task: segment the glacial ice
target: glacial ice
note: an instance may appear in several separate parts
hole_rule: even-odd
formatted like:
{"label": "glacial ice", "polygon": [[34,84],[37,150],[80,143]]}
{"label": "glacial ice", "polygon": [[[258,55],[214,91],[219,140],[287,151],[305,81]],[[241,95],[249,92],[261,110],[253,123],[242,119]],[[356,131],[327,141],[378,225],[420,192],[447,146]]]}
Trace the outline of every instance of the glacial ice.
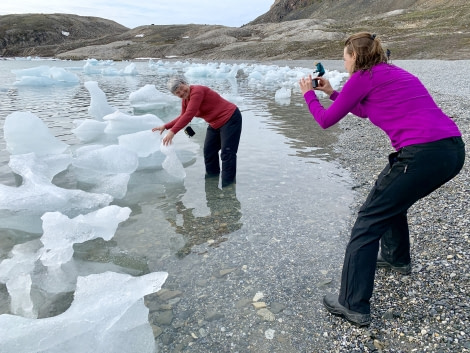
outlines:
{"label": "glacial ice", "polygon": [[23,154],[33,152],[40,156],[51,154],[57,154],[62,153],[67,150],[68,145],[54,137],[41,119],[31,112],[15,112],[8,115],[5,120],[4,127],[4,135],[7,146],[7,150],[12,154]]}
{"label": "glacial ice", "polygon": [[62,68],[56,67],[50,67],[46,65],[42,66],[25,69],[17,70],[11,70],[16,76],[17,80],[14,84],[18,86],[49,86],[61,84],[78,84],[80,81],[78,76]]}
{"label": "glacial ice", "polygon": [[39,217],[46,212],[59,210],[69,216],[76,216],[81,213],[92,211],[107,205],[112,201],[113,197],[107,194],[91,193],[76,189],[64,189],[54,185],[51,181],[53,174],[46,163],[33,153],[17,155],[11,155],[9,165],[11,170],[22,177],[22,184],[18,187],[13,187],[0,184],[0,219],[2,227],[22,230],[36,233],[40,231],[40,225]]}
{"label": "glacial ice", "polygon": [[105,93],[98,87],[98,82],[94,81],[86,81],[84,84],[85,87],[89,92],[91,96],[90,105],[88,109],[89,114],[96,120],[101,121],[103,117],[116,111],[118,109],[111,106],[107,101]]}
{"label": "glacial ice", "polygon": [[154,272],[139,277],[111,272],[100,273],[82,277],[78,277],[74,300],[68,310],[57,316],[40,319],[34,319],[6,314],[0,315],[0,345],[2,353],[26,353],[37,352],[60,353],[81,353],[85,352],[104,353],[116,352],[125,353],[155,353],[156,349],[153,333],[148,320],[148,308],[144,305],[143,296],[159,291],[168,276],[166,272]]}

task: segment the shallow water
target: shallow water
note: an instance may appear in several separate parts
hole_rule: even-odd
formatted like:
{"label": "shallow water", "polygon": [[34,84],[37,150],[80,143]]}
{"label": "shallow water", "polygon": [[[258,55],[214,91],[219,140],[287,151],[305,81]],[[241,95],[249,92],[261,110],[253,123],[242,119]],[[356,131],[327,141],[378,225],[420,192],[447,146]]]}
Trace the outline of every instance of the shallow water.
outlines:
{"label": "shallow water", "polygon": [[[252,250],[265,247],[267,241],[289,244],[297,237],[304,243],[312,233],[310,245],[296,249],[299,259],[313,252],[320,258],[321,254],[337,248],[337,238],[350,212],[348,206],[352,199],[350,180],[346,172],[335,163],[333,147],[339,128],[324,131],[316,126],[309,115],[298,91],[293,93],[290,104],[284,105],[275,102],[274,94],[277,87],[251,87],[242,76],[235,81],[200,79],[197,83],[209,85],[221,93],[228,93],[238,99],[237,103],[243,115],[243,128],[238,157],[237,187],[222,191],[215,180],[205,180],[202,152],[205,128],[204,124],[193,124],[197,136],[190,139],[195,156],[185,168],[187,175],[183,183],[173,180],[163,171],[139,171],[132,175],[126,197],[112,203],[132,208],[129,220],[120,224],[113,239],[107,242],[99,239],[75,246],[74,261],[88,261],[93,272],[101,272],[101,266],[93,267],[93,263],[110,263],[133,275],[162,270],[169,272],[169,283],[178,283],[179,289],[183,290],[193,274],[189,271],[181,271],[201,263],[201,253],[206,257],[215,252],[228,258],[240,256],[231,247],[248,247]],[[139,75],[130,77],[116,76],[84,75],[80,69],[85,62],[43,61],[0,61],[0,183],[13,187],[18,182],[8,165],[9,157],[3,137],[3,123],[7,115],[16,111],[31,111],[43,120],[55,136],[73,147],[79,146],[81,142],[72,134],[73,120],[88,118],[89,94],[83,85],[85,81],[96,81],[105,93],[110,104],[129,114],[155,113],[151,111],[136,111],[129,105],[129,94],[149,83],[164,91],[168,76],[158,74],[150,68],[146,62],[136,62]],[[20,87],[13,85],[15,77],[10,70],[42,65],[69,68],[80,77],[80,84],[56,87]],[[39,238],[41,234],[27,233],[0,227],[0,261],[6,258],[14,245]],[[64,171],[53,179],[54,184],[65,188],[80,187],[68,179],[68,174]],[[9,312],[9,301],[5,286],[0,283],[0,314]],[[39,312],[42,317],[57,314],[57,307],[66,307],[66,303],[52,305]],[[167,121],[178,113],[179,105],[162,120]],[[258,266],[264,266],[260,255]],[[115,63],[123,67],[129,63]]]}

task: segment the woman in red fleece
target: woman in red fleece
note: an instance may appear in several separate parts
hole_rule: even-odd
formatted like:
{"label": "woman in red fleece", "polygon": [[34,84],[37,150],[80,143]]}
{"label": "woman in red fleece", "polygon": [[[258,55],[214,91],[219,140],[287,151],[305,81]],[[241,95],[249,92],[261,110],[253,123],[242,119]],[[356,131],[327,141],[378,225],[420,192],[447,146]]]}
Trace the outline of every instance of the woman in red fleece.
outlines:
{"label": "woman in red fleece", "polygon": [[205,86],[197,85],[189,85],[183,77],[174,77],[169,80],[168,85],[169,90],[175,95],[182,99],[182,107],[181,114],[173,120],[161,126],[152,129],[153,132],[158,131],[162,134],[164,130],[169,130],[162,141],[164,145],[170,145],[175,134],[189,124],[194,117],[199,117],[205,120],[209,125],[207,129],[204,145],[204,157],[206,172],[206,177],[218,177],[220,173],[219,155],[219,151],[221,151],[220,157],[222,162],[222,187],[228,186],[236,182],[236,172],[237,154],[242,125],[242,117],[240,112],[236,105],[224,99],[216,92]]}

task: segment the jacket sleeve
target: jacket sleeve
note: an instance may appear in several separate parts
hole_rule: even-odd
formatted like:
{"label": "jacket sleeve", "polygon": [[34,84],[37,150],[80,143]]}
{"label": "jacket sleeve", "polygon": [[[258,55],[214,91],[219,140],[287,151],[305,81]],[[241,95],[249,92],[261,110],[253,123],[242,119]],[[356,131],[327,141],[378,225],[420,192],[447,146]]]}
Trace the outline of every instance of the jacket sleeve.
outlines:
{"label": "jacket sleeve", "polygon": [[183,100],[182,107],[182,111],[179,117],[176,118],[172,121],[164,125],[168,128],[175,134],[185,127],[197,114],[202,103],[204,98],[204,92],[196,88],[192,87],[190,95],[189,103],[185,104]]}
{"label": "jacket sleeve", "polygon": [[363,106],[361,102],[367,94],[367,86],[362,82],[358,72],[347,81],[342,90],[341,93],[335,92],[330,97],[333,101],[332,105],[328,108],[324,108],[318,99],[314,91],[309,91],[304,94],[304,98],[306,102],[310,112],[321,128],[325,129],[334,125],[347,115],[350,112],[358,116],[363,118],[367,117]]}

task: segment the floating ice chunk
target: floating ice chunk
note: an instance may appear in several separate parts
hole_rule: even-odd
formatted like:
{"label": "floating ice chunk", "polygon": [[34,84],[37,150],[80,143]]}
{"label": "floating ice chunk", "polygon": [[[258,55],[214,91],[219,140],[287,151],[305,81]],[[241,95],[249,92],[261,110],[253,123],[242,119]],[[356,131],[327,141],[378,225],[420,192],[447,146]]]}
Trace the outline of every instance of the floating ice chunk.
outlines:
{"label": "floating ice chunk", "polygon": [[107,122],[92,120],[94,119],[86,119],[77,123],[76,128],[71,130],[81,141],[86,142],[90,142],[95,141],[101,138],[104,134],[104,130],[107,124]]}
{"label": "floating ice chunk", "polygon": [[30,295],[32,282],[31,277],[36,262],[42,253],[38,249],[38,245],[37,241],[32,241],[23,244],[15,245],[10,253],[10,258],[3,260],[0,264],[0,282],[5,283],[10,297],[10,309],[13,314],[31,318],[36,318],[38,313],[35,309]]}
{"label": "floating ice chunk", "polygon": [[18,187],[5,186],[0,184],[0,223],[3,227],[34,232],[38,232],[40,228],[40,216],[49,211],[59,211],[69,216],[76,216],[84,212],[89,212],[108,205],[112,201],[113,197],[107,194],[101,194],[89,193],[82,190],[60,188],[51,183],[51,172],[48,165],[43,161],[37,158],[34,153],[20,155],[11,155],[9,166],[14,172],[22,177],[23,183]]}
{"label": "floating ice chunk", "polygon": [[[108,194],[112,196],[116,199],[122,199],[126,196],[128,189],[128,183],[130,178],[130,174],[126,173],[118,173],[120,174],[108,175],[101,175],[101,176],[90,174],[88,182],[94,185],[87,191],[94,193],[103,193]],[[82,182],[87,180],[82,178]]]}
{"label": "floating ice chunk", "polygon": [[236,78],[238,71],[238,65],[234,64],[234,65],[223,63],[218,64],[216,63],[208,63],[206,64],[195,64],[190,66],[185,69],[185,75],[189,77],[219,78]]}
{"label": "floating ice chunk", "polygon": [[160,289],[167,277],[167,272],[156,272],[138,277],[110,272],[95,274],[84,277],[78,277],[74,300],[68,310],[62,314],[54,317],[41,319],[31,319],[5,314],[0,316],[0,347],[4,353],[24,353],[37,352],[60,353],[80,353],[87,352],[102,353],[109,352],[132,353],[155,353],[156,349],[153,333],[148,321],[148,308],[144,305],[143,297]]}
{"label": "floating ice chunk", "polygon": [[128,76],[137,75],[138,73],[135,63],[131,63],[127,65],[124,69],[118,69],[112,65],[114,65],[114,61],[99,61],[95,59],[88,59],[82,70],[87,74],[100,74],[104,76]]}
{"label": "floating ice chunk", "polygon": [[95,74],[101,74],[102,70],[101,68],[97,67],[92,62],[88,60],[85,64],[83,68],[83,72],[86,74],[92,75]]}
{"label": "floating ice chunk", "polygon": [[74,74],[69,72],[62,68],[45,66],[39,66],[39,67],[17,70],[11,70],[16,75],[17,81],[13,84],[21,86],[49,86],[59,84],[76,84],[80,82],[79,77]]}
{"label": "floating ice chunk", "polygon": [[138,167],[139,163],[139,159],[136,153],[124,147],[116,145],[111,145],[104,147],[99,145],[83,146],[76,150],[76,158],[72,161],[73,168],[73,172],[79,181],[90,185],[88,191],[92,192],[108,194],[120,199],[124,197],[127,191],[127,186],[130,176]]}
{"label": "floating ice chunk", "polygon": [[155,133],[150,130],[146,130],[140,132],[124,135],[119,136],[119,145],[124,147],[136,153],[140,157],[147,157],[153,153],[160,150],[161,138],[159,132]]}
{"label": "floating ice chunk", "polygon": [[38,250],[38,245],[36,241],[32,241],[21,244],[15,245],[10,252],[10,257],[0,262],[0,282],[5,283],[11,278],[17,277],[22,274],[28,274],[32,272],[34,268],[34,264],[39,258],[41,254],[37,252]]}
{"label": "floating ice chunk", "polygon": [[47,212],[42,217],[44,233],[40,240],[44,245],[44,250],[40,258],[41,262],[46,266],[58,266],[67,262],[73,257],[73,245],[97,238],[101,238],[106,241],[110,240],[114,235],[118,225],[129,217],[131,211],[128,207],[123,208],[115,205],[111,205],[85,215],[80,215],[72,219],[58,212]]}
{"label": "floating ice chunk", "polygon": [[151,130],[153,127],[163,125],[163,121],[155,115],[151,114],[138,115],[134,116],[125,114],[119,111],[113,113],[106,116],[102,119],[108,122],[108,123],[104,131],[106,134],[116,136],[133,133],[145,130]]}
{"label": "floating ice chunk", "polygon": [[111,60],[106,60],[88,59],[83,67],[83,70],[85,74],[100,74],[103,72],[103,68],[105,69],[110,66],[114,65],[114,62]]}
{"label": "floating ice chunk", "polygon": [[71,154],[58,154],[56,155],[49,155],[42,157],[42,161],[47,167],[43,171],[43,175],[49,178],[51,181],[53,177],[59,173],[67,169],[67,167],[71,164],[72,160]]}
{"label": "floating ice chunk", "polygon": [[156,89],[155,85],[151,84],[148,84],[136,91],[130,93],[129,97],[130,103],[134,108],[143,109],[152,109],[163,108],[176,103],[180,101],[179,98],[169,94],[165,94],[161,92]]}
{"label": "floating ice chunk", "polygon": [[89,114],[94,118],[98,120],[102,120],[104,116],[105,116],[114,112],[118,110],[110,105],[109,105],[105,94],[99,87],[97,81],[88,81],[84,83],[85,88],[90,92],[91,98],[90,105],[88,109]]}
{"label": "floating ice chunk", "polygon": [[122,75],[129,75],[134,76],[132,75],[137,75],[138,73],[135,63],[131,63],[125,67],[120,73]]}
{"label": "floating ice chunk", "polygon": [[171,175],[179,179],[185,179],[186,175],[184,168],[180,160],[176,154],[174,147],[171,145],[166,146],[162,143],[160,147],[161,152],[166,155],[166,157],[162,164],[163,169],[164,169]]}
{"label": "floating ice chunk", "polygon": [[25,317],[32,318],[37,318],[38,313],[34,308],[34,304],[31,299],[31,294],[30,296],[32,282],[30,274],[21,274],[18,276],[13,278],[6,283],[7,291],[9,292],[11,301],[10,305],[10,309],[13,314],[18,315]]}
{"label": "floating ice chunk", "polygon": [[275,94],[275,99],[283,99],[290,98],[291,96],[291,90],[287,88],[281,88],[277,90]]}
{"label": "floating ice chunk", "polygon": [[[147,157],[143,157],[139,158],[139,165],[138,170],[155,170],[162,169],[162,164],[164,161],[166,157],[161,151],[158,151],[151,154]],[[136,175],[134,173],[132,176]]]}
{"label": "floating ice chunk", "polygon": [[96,171],[102,174],[117,174],[122,173],[131,174],[138,168],[138,158],[136,154],[128,149],[118,145],[110,145],[104,147],[100,145],[93,145],[91,146],[85,146],[75,150],[76,156],[72,163],[76,167]]}
{"label": "floating ice chunk", "polygon": [[291,89],[283,87],[283,88],[278,89],[275,94],[275,99],[276,103],[283,105],[289,105],[291,100]]}
{"label": "floating ice chunk", "polygon": [[12,154],[23,154],[33,152],[40,156],[51,154],[58,154],[63,152],[68,148],[67,144],[59,140],[51,134],[46,125],[37,116],[30,112],[15,112],[8,115],[4,124],[4,135],[6,142],[6,149]]}
{"label": "floating ice chunk", "polygon": [[148,67],[154,70],[158,73],[164,75],[168,75],[175,74],[177,73],[177,69],[173,67],[174,66],[170,63],[166,61],[159,60],[156,62],[149,58]]}
{"label": "floating ice chunk", "polygon": [[[11,156],[9,164],[13,171],[17,171],[19,173],[27,173],[31,180],[35,180],[34,181],[43,179],[50,182],[56,174],[66,169],[72,160],[71,155],[67,154],[49,155],[42,158],[38,158],[35,153],[27,153],[29,154],[15,155]],[[31,177],[30,173],[36,177]]]}

